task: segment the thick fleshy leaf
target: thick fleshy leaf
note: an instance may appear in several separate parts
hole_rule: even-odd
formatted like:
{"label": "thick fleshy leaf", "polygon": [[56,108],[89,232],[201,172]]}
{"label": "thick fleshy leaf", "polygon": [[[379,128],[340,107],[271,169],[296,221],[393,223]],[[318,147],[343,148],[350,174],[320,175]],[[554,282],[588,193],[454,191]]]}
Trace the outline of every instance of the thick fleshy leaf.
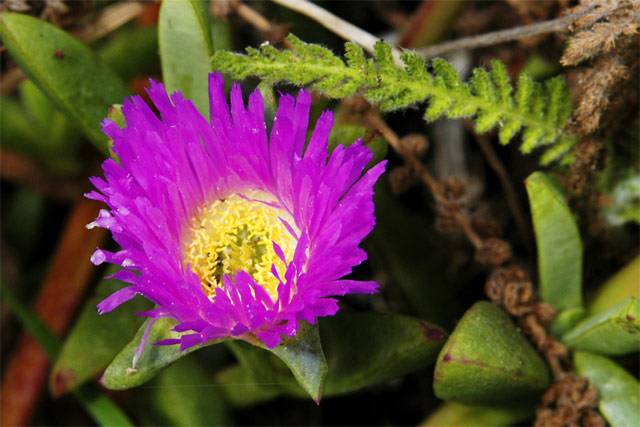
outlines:
{"label": "thick fleshy leaf", "polygon": [[541,393],[549,384],[549,372],[546,364],[502,309],[486,301],[479,301],[468,310],[458,324],[440,353],[435,370],[434,379],[434,392],[439,398],[467,404],[496,404]]}
{"label": "thick fleshy leaf", "polygon": [[[66,339],[60,354],[51,372],[49,388],[53,396],[59,396],[76,388],[87,380],[98,377],[115,357],[121,348],[131,340],[144,321],[143,318],[133,314],[150,309],[151,305],[148,300],[141,298],[135,298],[106,315],[99,315],[96,308],[98,303],[114,292],[123,287],[123,283],[116,279],[104,279],[97,286],[96,294],[88,300],[73,328]],[[105,276],[110,276],[121,268],[113,266],[107,270]]]}
{"label": "thick fleshy leaf", "polygon": [[598,388],[599,398],[599,410],[612,427],[637,425],[640,418],[640,384],[636,378],[610,359],[584,351],[575,351],[574,356],[574,363],[577,374],[586,378]]}
{"label": "thick fleshy leaf", "polygon": [[[280,381],[288,376],[277,361],[257,349],[259,347],[272,353],[284,363],[302,389],[318,403],[322,399],[327,372],[327,366],[320,341],[318,326],[302,321],[294,338],[283,338],[280,344],[271,350],[256,339],[256,347],[251,347],[245,343],[239,342],[229,342],[230,347],[243,366],[249,370],[256,382],[273,382],[275,377]],[[290,383],[290,379],[283,381]]]}
{"label": "thick fleshy leaf", "polygon": [[356,313],[344,312],[334,317],[322,319],[320,325],[322,341],[329,368],[326,390],[327,396],[353,391],[394,378],[396,378],[435,362],[437,355],[445,341],[446,333],[439,327],[415,318],[389,313],[373,313],[368,312]]}
{"label": "thick fleshy leaf", "polygon": [[419,425],[424,427],[431,426],[435,427],[448,426],[473,426],[480,427],[485,426],[489,427],[520,425],[524,421],[533,418],[535,411],[535,402],[528,402],[521,404],[511,404],[504,406],[473,406],[465,405],[453,402],[446,402],[430,414],[429,417],[422,421]]}
{"label": "thick fleshy leaf", "polygon": [[312,398],[317,404],[321,400],[323,393],[328,369],[321,343],[317,325],[311,325],[303,321],[300,326],[294,338],[283,337],[281,344],[269,350],[284,362],[291,371],[298,383]]}
{"label": "thick fleshy leaf", "polygon": [[162,69],[164,84],[169,94],[179,90],[185,98],[192,100],[195,106],[205,117],[209,117],[208,84],[207,74],[213,71],[210,59],[213,54],[213,48],[210,30],[210,20],[207,8],[207,2],[195,0],[175,0],[163,2],[160,9],[158,28],[158,36]]}
{"label": "thick fleshy leaf", "polygon": [[585,314],[585,310],[580,307],[575,308],[566,309],[559,313],[552,323],[551,332],[558,336],[562,336],[564,331],[568,331],[584,318]]}
{"label": "thick fleshy leaf", "polygon": [[0,33],[4,43],[11,55],[30,78],[84,133],[103,153],[107,153],[107,138],[100,130],[100,123],[107,113],[109,106],[122,100],[130,91],[117,75],[102,63],[88,47],[64,31],[53,25],[42,20],[24,14],[4,13],[0,16]]}
{"label": "thick fleshy leaf", "polygon": [[152,345],[162,340],[179,338],[182,334],[170,330],[178,323],[174,320],[169,318],[160,318],[150,327],[146,343],[134,368],[132,363],[148,325],[151,320],[147,320],[139,329],[134,337],[116,356],[106,369],[100,380],[101,384],[107,388],[115,390],[122,390],[138,386],[153,378],[160,370],[186,355],[201,348],[227,340],[227,338],[223,339],[213,340],[203,345],[197,345],[180,352],[180,345]]}
{"label": "thick fleshy leaf", "polygon": [[148,391],[144,397],[144,405],[137,405],[139,417],[144,425],[201,426],[226,425],[233,425],[230,414],[218,388],[210,386],[213,379],[213,374],[208,366],[203,366],[196,356],[181,359],[157,375],[149,385]]}
{"label": "thick fleshy leaf", "polygon": [[561,339],[569,347],[607,355],[622,355],[640,350],[640,299],[630,297],[609,310],[587,318],[578,324]]}
{"label": "thick fleshy leaf", "polygon": [[[320,334],[329,370],[323,396],[331,396],[357,390],[398,377],[434,362],[446,336],[443,330],[422,320],[389,313],[363,313],[341,312],[335,316],[320,319]],[[286,368],[274,358],[244,343],[232,342],[231,346],[241,365],[223,371],[218,378],[229,401],[238,406],[244,406],[261,402],[282,394],[302,396],[304,392],[296,386]]]}
{"label": "thick fleshy leaf", "polygon": [[640,255],[631,262],[605,283],[592,298],[588,305],[588,309],[589,313],[599,313],[617,304],[630,297],[634,297],[640,299]]}
{"label": "thick fleshy leaf", "polygon": [[[562,195],[547,176],[541,172],[535,172],[527,178],[525,182],[530,204],[537,245],[540,295],[542,300],[552,304],[560,311],[582,307],[582,245],[580,235],[575,220]],[[556,327],[551,330],[558,335],[567,332]],[[566,324],[562,327],[569,327],[572,325]]]}

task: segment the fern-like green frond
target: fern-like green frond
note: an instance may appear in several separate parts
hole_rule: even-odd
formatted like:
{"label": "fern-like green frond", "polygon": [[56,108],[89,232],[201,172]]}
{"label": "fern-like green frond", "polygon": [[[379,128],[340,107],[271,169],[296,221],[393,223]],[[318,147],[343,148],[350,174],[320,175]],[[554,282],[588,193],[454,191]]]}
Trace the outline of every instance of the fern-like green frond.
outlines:
{"label": "fern-like green frond", "polygon": [[381,41],[376,43],[374,59],[368,58],[360,47],[352,43],[345,43],[345,61],[319,45],[305,43],[292,34],[286,38],[292,45],[293,50],[279,51],[267,43],[262,45],[259,50],[248,48],[246,55],[220,51],[216,52],[212,59],[214,67],[239,79],[256,76],[271,84],[286,82],[321,92],[332,98],[345,98],[358,93],[385,111],[397,110],[428,101],[424,117],[429,122],[444,116],[449,118],[474,117],[477,132],[485,132],[497,126],[500,143],[507,144],[522,130],[522,152],[527,153],[540,146],[549,145],[549,149],[542,155],[541,162],[548,163],[567,153],[575,143],[575,137],[561,132],[571,114],[570,96],[566,85],[561,78],[553,78],[542,84],[535,82],[528,74],[521,74],[514,90],[504,65],[499,61],[492,61],[490,72],[480,68],[475,69],[469,82],[463,82],[455,68],[446,60],[437,58],[430,62],[430,73],[424,59],[414,52],[406,51],[400,55],[405,67],[395,66],[391,46]]}

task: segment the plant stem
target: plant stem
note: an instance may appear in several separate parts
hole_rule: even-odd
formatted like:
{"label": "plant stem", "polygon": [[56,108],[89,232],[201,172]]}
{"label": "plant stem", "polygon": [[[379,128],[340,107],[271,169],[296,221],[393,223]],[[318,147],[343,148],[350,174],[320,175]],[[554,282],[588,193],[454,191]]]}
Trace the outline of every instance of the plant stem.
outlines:
{"label": "plant stem", "polygon": [[473,229],[469,223],[460,212],[457,206],[453,204],[444,196],[442,188],[433,176],[427,170],[423,164],[419,161],[415,155],[403,147],[397,134],[373,111],[369,110],[366,114],[366,118],[385,138],[398,154],[401,154],[410,167],[414,169],[433,194],[434,199],[440,204],[446,207],[452,214],[454,218],[461,228],[467,238],[477,250],[480,250],[484,244],[482,239]]}
{"label": "plant stem", "polygon": [[[381,39],[348,22],[320,7],[306,0],[272,0],[276,3],[301,13],[318,22],[326,28],[338,35],[346,40],[351,41],[359,45],[365,50],[371,54],[375,53],[375,44]],[[400,58],[400,51],[394,48],[392,52],[393,58],[397,66],[404,66],[403,62]]]}
{"label": "plant stem", "polygon": [[586,14],[570,14],[556,19],[517,27],[446,42],[418,49],[417,53],[427,58],[438,56],[451,51],[466,49],[472,49],[489,46],[551,32],[566,31],[571,24]]}

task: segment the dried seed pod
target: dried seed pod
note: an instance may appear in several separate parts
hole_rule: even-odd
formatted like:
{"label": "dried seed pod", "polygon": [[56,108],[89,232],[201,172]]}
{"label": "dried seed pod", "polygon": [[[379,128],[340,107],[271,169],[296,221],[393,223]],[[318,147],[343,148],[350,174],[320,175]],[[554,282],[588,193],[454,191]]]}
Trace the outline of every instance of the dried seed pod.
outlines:
{"label": "dried seed pod", "polygon": [[389,172],[389,180],[391,187],[392,193],[397,195],[405,192],[415,184],[416,178],[414,173],[410,166],[406,165],[401,167],[397,167],[393,169]]}
{"label": "dried seed pod", "polygon": [[409,152],[419,157],[421,157],[425,155],[428,149],[429,144],[425,136],[418,134],[409,134],[402,138],[401,138],[400,142],[403,148]]}
{"label": "dried seed pod", "polygon": [[475,257],[476,260],[486,265],[497,267],[504,264],[512,258],[512,252],[509,243],[499,238],[492,237],[484,240],[482,248],[476,252]]}

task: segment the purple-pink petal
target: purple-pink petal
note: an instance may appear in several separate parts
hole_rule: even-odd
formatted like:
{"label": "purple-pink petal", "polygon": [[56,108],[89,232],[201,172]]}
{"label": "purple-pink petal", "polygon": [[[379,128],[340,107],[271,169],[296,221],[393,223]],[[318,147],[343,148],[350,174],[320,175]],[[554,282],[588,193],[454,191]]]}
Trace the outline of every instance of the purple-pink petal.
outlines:
{"label": "purple-pink petal", "polygon": [[[327,151],[328,139],[333,123],[333,115],[326,111],[318,119],[310,140],[306,142],[311,96],[302,89],[296,97],[282,94],[271,133],[267,135],[262,97],[256,89],[245,104],[239,84],[234,84],[230,97],[230,108],[224,94],[224,81],[218,73],[209,77],[210,118],[208,122],[179,92],[169,96],[161,83],[152,82],[148,92],[161,118],[138,96],[124,100],[122,110],[127,126],[122,129],[108,119],[102,123],[103,132],[114,140],[113,149],[119,160],[107,159],[103,164],[104,178],[90,178],[95,190],[85,195],[108,205],[88,227],[101,227],[109,230],[122,249],[114,253],[99,248],[90,259],[96,266],[107,261],[124,269],[111,277],[130,283],[97,305],[100,313],[109,311],[140,293],[158,306],[140,315],[151,317],[150,325],[161,317],[171,317],[177,321],[174,331],[182,334],[180,338],[164,340],[154,344],[179,345],[181,351],[214,339],[252,334],[270,348],[279,344],[282,336],[295,336],[299,319],[314,323],[317,317],[333,315],[338,309],[336,296],[352,293],[372,293],[377,291],[377,283],[341,279],[366,258],[366,253],[357,245],[374,227],[373,185],[384,170],[384,162],[363,173],[373,154],[359,140],[345,148],[340,145],[329,155]],[[202,290],[200,280],[184,262],[182,251],[186,230],[198,209],[215,201],[247,190],[255,190],[274,198],[264,203],[282,211],[281,222],[297,242],[289,260],[280,242],[272,241],[274,253],[285,263],[285,271],[270,268],[279,284],[275,295],[271,295],[244,270],[224,277],[212,300]],[[148,327],[134,361],[139,358],[149,331]]]}

